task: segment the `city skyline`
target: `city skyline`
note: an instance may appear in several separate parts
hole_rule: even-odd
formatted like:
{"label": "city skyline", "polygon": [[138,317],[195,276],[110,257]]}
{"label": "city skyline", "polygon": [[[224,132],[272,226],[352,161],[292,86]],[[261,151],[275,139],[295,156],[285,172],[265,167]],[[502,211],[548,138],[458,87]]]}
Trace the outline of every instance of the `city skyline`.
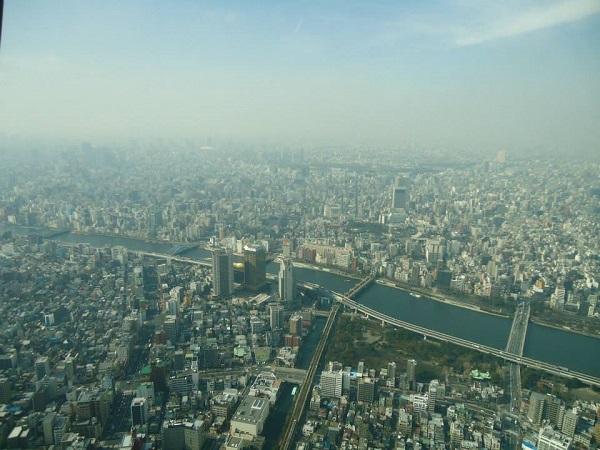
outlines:
{"label": "city skyline", "polygon": [[600,0],[532,0],[332,1],[60,0],[0,0],[3,26],[0,54],[0,397],[0,449],[125,450],[600,450],[600,50]]}

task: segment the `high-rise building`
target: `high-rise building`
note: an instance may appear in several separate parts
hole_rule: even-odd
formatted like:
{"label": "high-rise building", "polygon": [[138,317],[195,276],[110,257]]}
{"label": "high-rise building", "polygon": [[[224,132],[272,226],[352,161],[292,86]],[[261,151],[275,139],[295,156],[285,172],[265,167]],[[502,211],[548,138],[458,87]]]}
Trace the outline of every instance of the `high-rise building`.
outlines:
{"label": "high-rise building", "polygon": [[407,362],[407,382],[409,386],[410,389],[414,389],[416,384],[416,373],[417,361],[413,359],[409,359]]}
{"label": "high-rise building", "polygon": [[157,269],[154,265],[144,265],[142,269],[143,293],[148,296],[155,295],[158,288],[159,279]]}
{"label": "high-rise building", "polygon": [[563,434],[572,438],[574,435],[577,427],[578,419],[579,418],[577,412],[573,410],[568,410],[564,413],[562,425],[561,429]]}
{"label": "high-rise building", "polygon": [[174,316],[179,317],[179,306],[180,304],[178,300],[174,299],[170,298],[172,299],[167,300],[166,305],[166,311],[167,311],[169,315],[173,315]]}
{"label": "high-rise building", "polygon": [[266,252],[262,246],[246,246],[244,249],[244,261],[245,283],[246,288],[255,291],[261,290],[266,285]]}
{"label": "high-rise building", "polygon": [[556,396],[550,394],[546,394],[543,412],[543,419],[548,420],[551,424],[559,427],[559,429],[562,425],[565,408],[564,407],[564,402]]}
{"label": "high-rise building", "polygon": [[179,325],[177,316],[171,315],[167,315],[163,322],[163,328],[167,337],[171,343],[176,343],[179,333]]}
{"label": "high-rise building", "polygon": [[529,407],[528,411],[527,416],[534,424],[540,424],[542,420],[544,411],[545,397],[544,395],[536,392],[532,392],[530,396],[529,403]]}
{"label": "high-rise building", "polygon": [[41,380],[45,376],[50,374],[50,370],[49,359],[45,356],[40,356],[35,362],[34,366],[36,378],[37,380]]}
{"label": "high-rise building", "polygon": [[4,377],[0,378],[0,403],[4,404],[8,404],[9,403],[11,398],[12,398],[12,382],[8,379]]}
{"label": "high-rise building", "polygon": [[156,237],[158,229],[163,224],[162,217],[162,212],[158,209],[152,208],[147,209],[147,230],[149,237]]}
{"label": "high-rise building", "polygon": [[284,239],[282,243],[282,253],[284,257],[285,258],[289,258],[293,257],[295,250],[295,242],[293,238],[289,238],[291,239]]}
{"label": "high-rise building", "polygon": [[561,310],[563,309],[566,297],[566,290],[564,285],[562,281],[559,281],[556,286],[555,290],[550,299],[550,305],[552,309],[556,309]]}
{"label": "high-rise building", "polygon": [[428,399],[427,410],[430,412],[434,412],[438,394],[437,393],[437,384],[433,383],[430,383],[428,389]]}
{"label": "high-rise building", "polygon": [[233,289],[233,267],[231,254],[222,249],[213,250],[212,257],[213,287],[213,293],[216,297],[225,298],[231,296]]}
{"label": "high-rise building", "polygon": [[407,188],[403,186],[395,185],[392,190],[392,209],[407,209],[408,205],[408,192]]}
{"label": "high-rise building", "polygon": [[387,371],[387,375],[389,380],[394,381],[397,375],[396,372],[396,363],[394,362],[389,362],[388,364]]}
{"label": "high-rise building", "polygon": [[69,418],[61,415],[57,415],[54,419],[52,425],[52,439],[55,444],[61,443],[63,437],[67,432],[69,428],[70,424]]}
{"label": "high-rise building", "polygon": [[207,434],[204,425],[198,420],[191,424],[186,424],[184,432],[184,438],[185,450],[201,450],[204,446],[206,439]]}
{"label": "high-rise building", "polygon": [[295,314],[290,317],[289,323],[289,327],[290,333],[297,336],[301,336],[302,334],[302,316],[298,314]]}
{"label": "high-rise building", "polygon": [[429,403],[429,397],[427,393],[425,394],[410,394],[410,400],[412,404],[414,413],[418,414],[419,413],[423,413],[427,412],[427,410]]}
{"label": "high-rise building", "polygon": [[132,400],[131,407],[131,416],[132,426],[141,425],[145,425],[147,418],[147,403],[145,398],[141,397],[137,397]]}
{"label": "high-rise building", "polygon": [[366,402],[370,403],[374,401],[375,395],[375,385],[374,381],[370,378],[362,378],[358,380],[357,387],[357,400],[360,402]]}
{"label": "high-rise building", "polygon": [[412,428],[412,415],[407,412],[405,408],[401,408],[398,412],[398,430],[405,435],[407,435],[411,432]]}
{"label": "high-rise building", "polygon": [[185,448],[185,434],[184,436],[185,425],[183,422],[165,421],[161,429],[162,445],[163,450],[180,450]]}
{"label": "high-rise building", "polygon": [[464,438],[464,425],[460,420],[456,420],[450,423],[450,441],[453,448],[459,444]]}
{"label": "high-rise building", "polygon": [[146,399],[148,407],[152,407],[154,403],[155,396],[154,383],[150,381],[148,382],[143,382],[138,385],[136,392],[138,397],[141,397]]}
{"label": "high-rise building", "polygon": [[198,420],[194,422],[185,422],[173,420],[164,421],[161,431],[162,439],[162,448],[165,450],[200,450],[206,439],[206,430],[202,423]]}
{"label": "high-rise building", "polygon": [[342,374],[342,391],[344,392],[348,392],[350,388],[351,380],[351,376],[352,368],[348,366],[347,366],[343,369]]}
{"label": "high-rise building", "polygon": [[426,244],[426,258],[427,262],[435,264],[436,263],[443,260],[444,254],[444,245],[440,239],[427,239]]}
{"label": "high-rise building", "polygon": [[321,394],[324,397],[339,398],[342,396],[343,380],[343,375],[341,370],[333,371],[328,370],[321,372],[320,380]]}
{"label": "high-rise building", "polygon": [[291,259],[283,259],[280,264],[278,280],[279,298],[283,301],[289,304],[293,304],[295,299],[295,285],[293,265]]}
{"label": "high-rise building", "polygon": [[269,304],[270,320],[270,326],[272,330],[281,329],[283,328],[283,307],[278,304]]}
{"label": "high-rise building", "polygon": [[507,151],[505,150],[499,150],[496,154],[496,163],[500,164],[504,164],[506,162],[507,156]]}

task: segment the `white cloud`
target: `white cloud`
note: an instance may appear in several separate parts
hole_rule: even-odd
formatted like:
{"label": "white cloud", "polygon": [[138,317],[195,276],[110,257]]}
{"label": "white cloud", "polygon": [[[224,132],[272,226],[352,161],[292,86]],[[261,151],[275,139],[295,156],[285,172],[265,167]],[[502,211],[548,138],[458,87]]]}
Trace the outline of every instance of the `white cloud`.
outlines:
{"label": "white cloud", "polygon": [[493,40],[513,37],[519,35],[578,21],[596,14],[600,13],[600,0],[571,0],[553,4],[535,8],[519,14],[513,14],[508,17],[500,18],[477,29],[463,30],[454,41],[457,46],[468,46],[481,44]]}

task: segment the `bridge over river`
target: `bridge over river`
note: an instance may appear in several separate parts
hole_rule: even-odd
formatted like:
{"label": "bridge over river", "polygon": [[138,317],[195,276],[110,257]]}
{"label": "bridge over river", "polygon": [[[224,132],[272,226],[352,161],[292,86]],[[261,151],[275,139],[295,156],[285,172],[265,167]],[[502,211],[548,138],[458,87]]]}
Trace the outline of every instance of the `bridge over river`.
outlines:
{"label": "bridge over river", "polygon": [[433,330],[398,319],[377,311],[350,298],[344,294],[333,292],[334,299],[338,302],[356,312],[360,312],[366,317],[381,321],[382,325],[388,324],[396,327],[405,329],[428,337],[492,355],[519,366],[525,366],[545,371],[563,377],[579,380],[584,383],[600,387],[600,378],[579,372],[570,370],[568,368],[522,356],[527,325],[527,321],[529,316],[528,309],[522,309],[514,320],[506,350],[502,350],[489,346],[480,344]]}
{"label": "bridge over river", "polygon": [[[524,348],[530,314],[530,304],[527,302],[522,302],[517,305],[505,351],[522,357]],[[509,367],[509,384],[510,406],[512,412],[518,412],[521,405],[521,376],[519,364],[511,363]]]}
{"label": "bridge over river", "polygon": [[[372,284],[357,295],[358,301],[386,315],[449,335],[457,336],[476,345],[489,346],[505,351],[511,325],[506,319],[440,302],[423,295],[420,299],[394,287]],[[600,377],[600,355],[598,351],[600,341],[596,338],[575,333],[567,329],[557,329],[530,322],[527,328],[527,336],[523,355],[537,361],[547,361],[550,367],[564,367]],[[174,261],[211,266],[210,252],[200,246],[177,255],[168,254],[177,243],[162,243],[146,241],[142,239],[93,234],[76,234],[52,229],[60,234],[50,233],[45,236],[66,245],[84,243],[96,248],[120,246],[126,247],[130,251],[160,258],[169,258]],[[301,282],[310,282],[319,286],[325,291],[347,292],[357,283],[351,276],[337,273],[317,267],[296,267],[296,279]],[[12,225],[9,229],[20,234],[29,234],[33,230]],[[271,263],[267,267],[269,273],[277,274],[277,263]],[[468,322],[469,327],[461,326]]]}

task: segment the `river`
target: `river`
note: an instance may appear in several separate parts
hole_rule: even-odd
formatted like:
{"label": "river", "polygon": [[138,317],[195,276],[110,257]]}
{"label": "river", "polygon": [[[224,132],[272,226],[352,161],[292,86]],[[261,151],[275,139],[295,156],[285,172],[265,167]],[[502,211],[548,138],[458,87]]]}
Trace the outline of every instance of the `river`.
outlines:
{"label": "river", "polygon": [[[357,301],[393,317],[457,337],[501,349],[505,347],[511,325],[510,319],[483,313],[443,303],[424,296],[416,298],[404,291],[374,283],[358,296]],[[600,378],[600,339],[544,326],[530,322],[525,343],[524,356],[559,365]],[[131,250],[164,253],[173,246],[168,243],[152,243],[137,239],[96,235],[81,235],[68,233],[53,238],[59,241],[73,243],[86,243],[98,247],[121,245]],[[356,280],[340,275],[328,272],[297,267],[295,271],[297,281],[311,282],[335,291],[344,292],[355,284]],[[209,255],[209,251],[198,248],[184,252],[184,256],[194,259],[206,259]],[[270,263],[266,269],[272,273],[277,272],[277,263]]]}

